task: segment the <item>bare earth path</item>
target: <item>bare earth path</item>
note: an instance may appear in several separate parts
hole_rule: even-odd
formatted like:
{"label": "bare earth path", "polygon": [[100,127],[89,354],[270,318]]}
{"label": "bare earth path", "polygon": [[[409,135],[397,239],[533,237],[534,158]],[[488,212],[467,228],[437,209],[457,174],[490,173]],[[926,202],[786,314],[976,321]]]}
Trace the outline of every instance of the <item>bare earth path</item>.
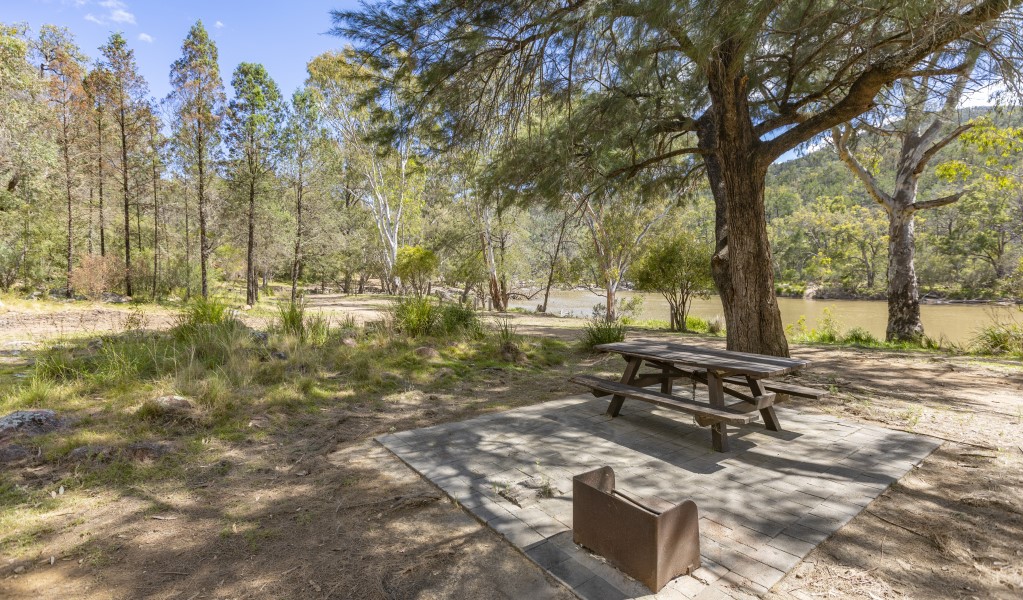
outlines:
{"label": "bare earth path", "polygon": [[[426,394],[413,388],[392,399],[386,412],[351,404],[297,417],[273,433],[222,446],[222,460],[195,469],[184,482],[136,485],[130,494],[96,491],[70,491],[37,529],[25,533],[24,547],[0,559],[0,598],[570,598],[569,594],[490,530],[479,524],[371,440],[375,436],[579,393],[565,380],[573,372],[620,373],[621,362],[610,357],[579,357],[566,366],[528,373],[493,371],[481,384],[455,384],[444,394]],[[1023,372],[1017,364],[960,357],[819,347],[795,347],[792,354],[815,361],[798,381],[834,389],[826,400],[793,402],[790,406],[940,437],[949,441],[805,559],[770,591],[775,598],[1018,598],[1023,592],[1023,409]],[[73,305],[58,316],[20,306],[0,308],[0,343],[118,330],[124,310],[100,305]],[[579,320],[513,315],[507,317],[520,333],[575,338],[582,324]],[[312,303],[326,312],[374,321],[385,303],[375,299],[311,297]],[[149,327],[166,327],[174,321],[172,310],[146,310]],[[43,483],[52,475],[44,466],[18,476]],[[723,345],[720,340],[693,337],[690,342]]]}

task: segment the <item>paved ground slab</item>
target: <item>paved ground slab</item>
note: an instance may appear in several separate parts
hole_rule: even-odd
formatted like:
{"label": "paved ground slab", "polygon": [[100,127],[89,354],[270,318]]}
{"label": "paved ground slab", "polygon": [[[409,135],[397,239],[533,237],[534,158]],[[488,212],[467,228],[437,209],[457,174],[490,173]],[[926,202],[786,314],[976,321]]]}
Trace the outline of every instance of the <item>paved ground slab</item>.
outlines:
{"label": "paved ground slab", "polygon": [[[586,395],[447,424],[382,436],[376,439],[583,598],[740,598],[762,595],[823,540],[843,526],[890,485],[940,445],[932,438],[782,408],[776,409],[785,432],[769,432],[760,423],[730,430],[731,452],[717,453],[710,449],[710,430],[696,426],[689,416],[629,400],[617,419],[605,417],[607,400]],[[572,543],[572,476],[607,464],[615,470],[617,488],[674,503],[693,498],[700,511],[702,567],[691,576],[677,578],[654,596],[641,584],[606,564],[601,558]]]}

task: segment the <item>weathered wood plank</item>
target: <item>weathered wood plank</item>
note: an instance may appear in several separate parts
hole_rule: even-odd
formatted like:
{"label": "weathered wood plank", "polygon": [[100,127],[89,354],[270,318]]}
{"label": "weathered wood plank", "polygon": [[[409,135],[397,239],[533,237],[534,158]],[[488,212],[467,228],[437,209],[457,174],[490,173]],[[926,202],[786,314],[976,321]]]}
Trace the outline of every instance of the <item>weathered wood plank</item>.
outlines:
{"label": "weathered wood plank", "polygon": [[747,424],[758,420],[758,415],[754,413],[744,413],[732,410],[726,407],[712,407],[705,404],[677,396],[651,391],[617,382],[586,375],[578,375],[570,378],[570,382],[595,390],[612,394],[616,397],[635,399],[678,411],[701,416],[705,419],[715,422],[737,425]]}
{"label": "weathered wood plank", "polygon": [[787,374],[806,366],[810,362],[802,360],[728,351],[652,340],[634,340],[600,345],[595,348],[601,351],[617,353],[629,357],[639,357],[647,360],[679,366],[683,365],[714,371],[726,375],[744,375],[756,379]]}

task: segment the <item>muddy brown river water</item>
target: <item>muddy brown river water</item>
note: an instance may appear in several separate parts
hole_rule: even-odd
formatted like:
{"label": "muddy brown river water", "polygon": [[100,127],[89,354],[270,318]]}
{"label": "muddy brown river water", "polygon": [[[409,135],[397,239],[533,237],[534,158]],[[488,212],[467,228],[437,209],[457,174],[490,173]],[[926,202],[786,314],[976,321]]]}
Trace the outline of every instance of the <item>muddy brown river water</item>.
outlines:
{"label": "muddy brown river water", "polygon": [[[923,322],[927,336],[937,339],[943,337],[954,343],[967,344],[974,338],[979,328],[997,321],[1010,321],[1023,322],[1023,313],[1016,306],[964,304],[925,304],[921,308]],[[846,300],[817,300],[778,298],[783,321],[787,325],[796,323],[804,316],[808,327],[814,327],[824,316],[828,307],[842,332],[857,326],[863,327],[879,338],[884,339],[887,316],[887,305],[882,301]],[[579,316],[590,316],[594,305],[602,301],[602,297],[586,291],[572,290],[552,291],[548,309],[551,314]],[[668,305],[659,294],[624,292],[623,297],[643,297],[643,303],[635,318],[643,320],[647,319],[668,320]],[[717,295],[707,299],[694,301],[691,314],[707,319],[723,316],[722,307]],[[535,309],[539,303],[538,298],[531,300],[518,300],[511,303],[513,307]]]}

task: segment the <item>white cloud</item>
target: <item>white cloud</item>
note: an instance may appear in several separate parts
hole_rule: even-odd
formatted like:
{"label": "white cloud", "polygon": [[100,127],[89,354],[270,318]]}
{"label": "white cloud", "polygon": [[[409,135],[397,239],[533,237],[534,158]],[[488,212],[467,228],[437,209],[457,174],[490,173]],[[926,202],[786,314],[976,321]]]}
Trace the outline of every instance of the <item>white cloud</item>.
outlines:
{"label": "white cloud", "polygon": [[216,29],[221,29],[224,27],[224,23],[222,21],[218,20],[217,20],[214,25]]}
{"label": "white cloud", "polygon": [[140,33],[138,36],[138,40],[148,43],[153,43],[154,39],[152,36],[146,33]]}
{"label": "white cloud", "polygon": [[[127,5],[120,0],[103,0],[98,3],[103,8],[108,9],[106,14],[102,16],[97,16],[91,13],[86,14],[85,19],[96,24],[104,25],[111,22],[116,23],[136,25],[136,16],[127,9]],[[81,6],[85,4],[85,0],[76,0],[76,6]]]}
{"label": "white cloud", "polygon": [[109,16],[110,20],[116,23],[123,23],[136,24],[136,19],[134,14],[123,9],[118,8],[111,11]]}

